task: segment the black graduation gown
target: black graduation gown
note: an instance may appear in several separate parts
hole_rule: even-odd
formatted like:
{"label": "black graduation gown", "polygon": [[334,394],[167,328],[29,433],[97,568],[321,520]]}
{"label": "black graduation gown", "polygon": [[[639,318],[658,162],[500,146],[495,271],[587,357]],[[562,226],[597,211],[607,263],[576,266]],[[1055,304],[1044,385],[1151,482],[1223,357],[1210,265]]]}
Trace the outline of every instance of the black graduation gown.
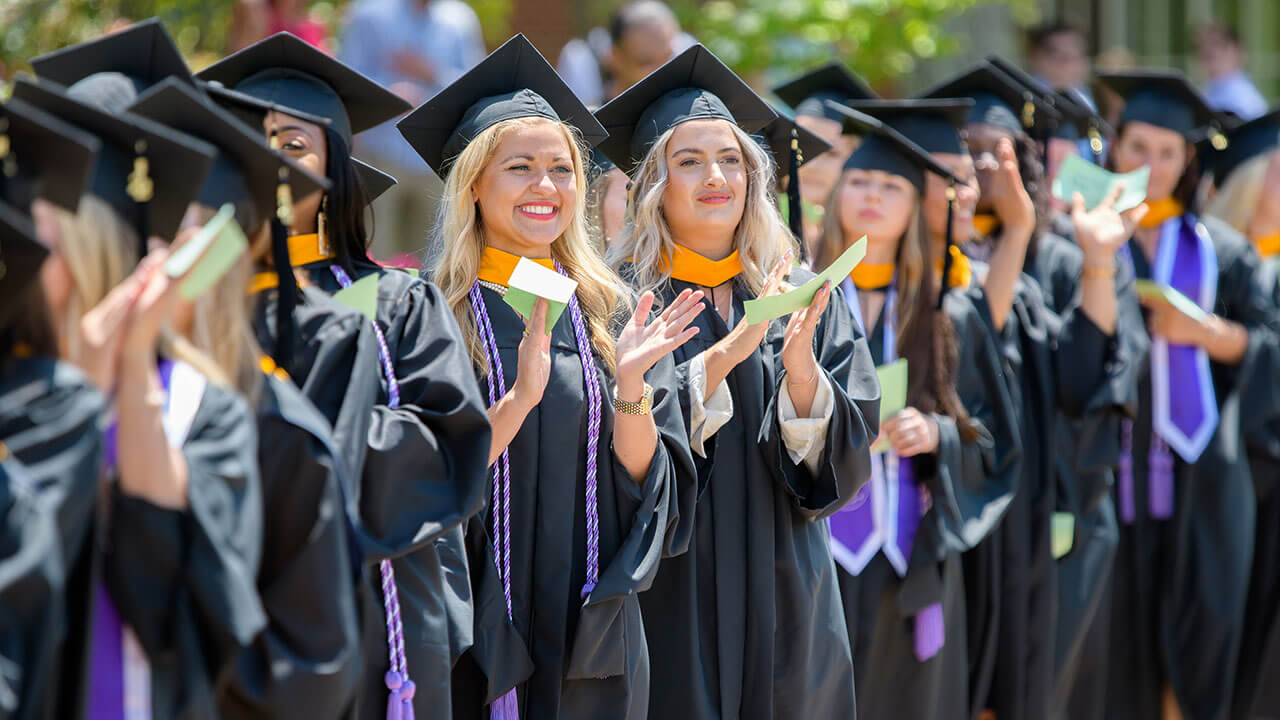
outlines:
{"label": "black graduation gown", "polygon": [[[943,307],[954,327],[957,344],[957,390],[980,436],[972,443],[962,443],[954,418],[934,414],[939,430],[939,447],[935,454],[917,456],[912,464],[918,481],[924,483],[932,497],[933,507],[923,518],[910,555],[906,577],[900,579],[881,550],[857,577],[836,565],[853,656],[858,698],[858,716],[864,720],[907,718],[912,720],[949,719],[965,716],[970,708],[965,596],[960,553],[975,546],[995,529],[1014,493],[1020,476],[1020,443],[1015,406],[1003,373],[1003,361],[988,328],[968,294],[955,289],[947,294]],[[922,663],[914,653],[914,613],[938,601],[943,605],[945,642],[938,654]],[[877,365],[883,363],[884,313],[879,314],[869,345]]]}
{"label": "black graduation gown", "polygon": [[[851,717],[855,706],[851,656],[824,519],[846,504],[869,477],[869,445],[877,433],[879,387],[866,341],[837,287],[815,334],[815,355],[834,394],[834,407],[817,476],[791,460],[781,439],[776,396],[785,380],[781,355],[786,317],[771,322],[762,346],[725,378],[733,399],[734,417],[706,443],[707,457],[697,459],[697,476],[677,478],[678,523],[673,526],[653,589],[640,600],[646,617],[654,619],[648,630],[654,672],[649,708],[652,718],[752,718]],[[706,308],[694,321],[700,333],[672,354],[680,374],[680,404],[687,422],[690,405],[689,363],[731,330],[707,299]],[[731,319],[743,317],[743,302],[753,296],[735,281]],[[661,289],[659,300],[668,303],[691,284],[673,280]],[[813,275],[795,268],[790,281],[798,286]]]}
{"label": "black graduation gown", "polygon": [[[1024,452],[1020,487],[998,532],[970,555],[970,584],[978,584],[994,568],[998,576],[995,660],[992,673],[989,694],[975,687],[978,706],[992,708],[999,717],[1044,717],[1048,715],[1054,678],[1058,593],[1056,564],[1051,551],[1051,525],[1062,479],[1054,474],[1058,418],[1077,419],[1123,406],[1131,392],[1126,388],[1127,358],[1119,354],[1115,338],[1104,335],[1082,310],[1070,304],[1059,314],[1050,307],[1038,282],[1024,273],[1018,280],[1014,301],[1002,332],[997,333],[1014,387]],[[1036,242],[1050,252],[1065,240],[1045,233]]]}
{"label": "black graduation gown", "polygon": [[[478,512],[484,500],[490,431],[484,405],[473,381],[470,357],[454,317],[437,286],[403,272],[358,262],[352,281],[378,274],[377,323],[383,332],[399,386],[400,407],[389,408],[389,392],[381,364],[375,368],[378,389],[367,434],[368,445],[357,491],[361,526],[372,543],[370,561],[392,560],[404,627],[407,668],[415,684],[415,714],[423,716],[450,716],[450,670],[472,642],[474,624],[462,521]],[[384,612],[377,604],[377,626],[364,634],[367,668],[360,716],[385,712],[387,691],[383,677],[389,668]],[[310,281],[321,291],[332,294],[342,289],[325,262],[305,266]],[[375,597],[381,600],[381,578],[376,565],[369,574]]]}
{"label": "black graduation gown", "polygon": [[[565,311],[552,331],[550,376],[540,404],[528,415],[508,448],[510,463],[511,598],[514,626],[524,647],[509,647],[506,655],[491,658],[474,652],[455,671],[455,718],[488,718],[485,703],[494,699],[493,678],[527,670],[532,659],[532,672],[518,690],[520,718],[644,718],[650,690],[650,664],[638,595],[649,588],[659,563],[672,512],[673,478],[692,476],[692,459],[687,447],[687,434],[677,397],[674,365],[665,357],[645,375],[653,390],[653,415],[659,439],[647,476],[637,484],[613,453],[613,381],[597,363],[596,375],[602,391],[601,425],[597,455],[599,581],[585,601],[579,594],[586,581],[587,535],[585,513],[588,408],[582,367],[569,311]],[[481,292],[492,325],[508,390],[517,382],[518,346],[524,331],[524,320],[487,286]],[[489,543],[483,556],[471,555],[472,568],[484,571],[491,579],[477,588],[476,606],[504,604]],[[493,538],[491,504],[470,525]],[[477,375],[477,387],[487,394],[487,381]]]}
{"label": "black graduation gown", "polygon": [[[41,717],[77,718],[86,712],[91,651],[89,644],[98,582],[104,583],[124,623],[131,627],[149,659],[153,718],[217,718],[214,693],[218,682],[267,622],[254,585],[262,539],[261,499],[255,453],[257,439],[247,405],[237,395],[212,385],[206,385],[182,447],[189,475],[188,508],[179,512],[124,494],[113,480],[102,492],[85,494],[92,505],[82,526],[87,537],[69,565],[64,642],[56,664],[61,677],[42,697]],[[15,437],[10,449],[31,468],[75,458],[55,449],[43,422],[60,416],[47,414],[58,405],[77,414],[85,410],[83,402],[66,402],[28,406],[30,444]],[[50,432],[63,425],[53,422]]]}
{"label": "black graduation gown", "polygon": [[248,650],[241,653],[218,702],[221,718],[257,718],[302,717],[314,719],[354,717],[354,701],[363,669],[359,644],[359,623],[355,586],[360,580],[360,558],[345,511],[344,485],[347,475],[331,443],[327,420],[288,382],[266,374],[257,404],[258,460],[262,478],[264,521],[262,560],[256,585],[270,622]]}
{"label": "black graduation gown", "polygon": [[6,358],[0,361],[0,454],[6,458],[0,466],[4,481],[0,486],[0,576],[0,644],[0,717],[21,719],[51,716],[62,690],[59,674],[68,639],[67,588],[71,567],[84,548],[90,526],[101,462],[101,422],[106,407],[102,397],[75,368],[48,358]]}
{"label": "black graduation gown", "polygon": [[[1242,361],[1234,367],[1210,363],[1221,420],[1208,447],[1194,464],[1184,463],[1174,452],[1174,515],[1167,520],[1156,520],[1147,513],[1147,454],[1152,427],[1150,378],[1141,377],[1139,411],[1133,430],[1133,473],[1136,522],[1122,525],[1112,584],[1111,633],[1124,641],[1110,643],[1108,672],[1097,680],[1106,681],[1107,718],[1159,717],[1163,686],[1172,685],[1187,720],[1219,720],[1227,717],[1241,638],[1253,547],[1256,498],[1241,438],[1276,412],[1274,380],[1277,365],[1276,306],[1270,291],[1272,283],[1246,239],[1222,223],[1207,217],[1202,220],[1216,250],[1219,273],[1214,313],[1244,325],[1251,335]],[[1140,278],[1146,276],[1148,264],[1135,243],[1129,245]]]}
{"label": "black graduation gown", "polygon": [[[1055,421],[1051,462],[1056,496],[1055,511],[1070,514],[1075,520],[1075,532],[1069,554],[1057,561],[1057,616],[1054,641],[1054,677],[1049,711],[1055,716],[1074,717],[1066,709],[1078,671],[1103,660],[1096,650],[1106,645],[1084,641],[1102,602],[1119,538],[1111,492],[1120,452],[1119,429],[1121,421],[1136,413],[1138,373],[1145,367],[1149,345],[1133,283],[1133,275],[1126,263],[1119,262],[1116,278],[1117,309],[1116,328],[1105,366],[1106,379],[1102,389],[1087,400],[1079,417],[1072,417],[1059,409]],[[1048,310],[1061,318],[1080,310],[1083,255],[1079,247],[1058,234],[1044,233],[1027,259],[1026,272],[1038,283]],[[1059,340],[1056,351],[1070,364],[1081,355],[1076,348]],[[1093,654],[1086,654],[1086,647],[1094,648]]]}

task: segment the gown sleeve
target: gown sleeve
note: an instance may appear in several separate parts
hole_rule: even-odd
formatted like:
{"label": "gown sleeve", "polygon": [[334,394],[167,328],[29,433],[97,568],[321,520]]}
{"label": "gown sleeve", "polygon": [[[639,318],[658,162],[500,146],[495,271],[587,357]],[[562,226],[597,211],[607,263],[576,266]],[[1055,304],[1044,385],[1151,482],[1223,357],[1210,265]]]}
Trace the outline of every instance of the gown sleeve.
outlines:
{"label": "gown sleeve", "polygon": [[392,358],[399,389],[399,408],[390,407],[381,365],[376,369],[380,390],[371,414],[360,499],[360,517],[376,560],[407,554],[428,544],[479,510],[483,502],[491,431],[477,385],[473,382],[470,356],[448,304],[435,286],[399,272],[386,272],[380,282],[380,293],[379,316]]}
{"label": "gown sleeve", "polygon": [[343,469],[327,438],[325,421],[296,390],[281,381],[267,377],[258,414],[258,459],[262,477],[264,516],[262,558],[256,585],[269,621],[250,648],[239,653],[220,706],[223,716],[239,718],[283,717],[334,718],[345,716],[356,694],[362,670],[356,602],[357,562],[343,507]]}
{"label": "gown sleeve", "polygon": [[[874,364],[867,341],[848,308],[839,288],[834,288],[826,311],[815,334],[815,354],[820,368],[831,387],[843,390],[833,394],[834,405],[817,473],[792,462],[782,441],[777,406],[779,392],[785,392],[785,372],[781,371],[781,342],[774,343],[779,354],[772,360],[778,368],[758,439],[776,458],[776,470],[797,511],[812,521],[828,517],[847,503],[870,476],[870,445],[878,433],[880,391]],[[780,320],[773,323],[775,329],[780,324]]]}
{"label": "gown sleeve", "polygon": [[125,494],[116,482],[112,484],[103,577],[122,618],[135,631],[155,673],[175,672],[183,689],[176,702],[212,706],[212,684],[265,626],[266,619],[255,585],[262,543],[262,501],[256,454],[257,436],[247,404],[240,398],[213,385],[207,386],[182,449],[188,472],[188,508],[180,511],[158,507],[139,497]]}

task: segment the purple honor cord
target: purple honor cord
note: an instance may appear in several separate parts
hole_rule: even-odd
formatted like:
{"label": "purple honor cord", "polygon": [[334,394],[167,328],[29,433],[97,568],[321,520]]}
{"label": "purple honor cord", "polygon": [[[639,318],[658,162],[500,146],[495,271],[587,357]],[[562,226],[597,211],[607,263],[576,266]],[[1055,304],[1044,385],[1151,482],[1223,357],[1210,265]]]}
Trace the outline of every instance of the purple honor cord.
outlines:
{"label": "purple honor cord", "polygon": [[[586,582],[579,593],[584,602],[599,581],[599,530],[597,481],[598,465],[597,456],[601,426],[603,400],[592,355],[589,335],[576,296],[572,296],[568,305],[582,366],[588,404],[587,464],[585,497],[587,534]],[[510,500],[510,466],[509,451],[505,448],[494,466],[492,523],[494,530],[495,564],[502,580],[508,616],[512,618],[511,585]],[[469,295],[480,338],[485,350],[489,371],[486,375],[490,406],[494,405],[507,391],[495,334],[477,280],[471,288]],[[491,705],[490,720],[519,720],[517,689],[513,688]],[[563,269],[557,262],[556,269],[564,275]]]}
{"label": "purple honor cord", "polygon": [[[389,691],[386,718],[390,720],[415,720],[413,701],[416,688],[408,673],[404,641],[403,622],[393,568],[390,560],[382,560],[379,564],[390,664],[390,668],[383,679]],[[376,320],[370,319],[379,345],[379,358],[388,388],[388,408],[398,408],[400,403],[399,387],[387,342]],[[340,287],[347,288],[352,284],[350,277],[342,268],[335,264],[329,267]]]}

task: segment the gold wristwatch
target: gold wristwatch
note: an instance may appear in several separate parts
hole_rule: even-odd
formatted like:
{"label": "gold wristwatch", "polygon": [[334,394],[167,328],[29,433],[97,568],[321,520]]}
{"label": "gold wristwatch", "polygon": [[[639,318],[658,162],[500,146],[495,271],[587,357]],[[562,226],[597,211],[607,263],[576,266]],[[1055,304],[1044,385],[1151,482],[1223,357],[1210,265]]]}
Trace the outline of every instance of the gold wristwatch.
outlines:
{"label": "gold wristwatch", "polygon": [[641,400],[637,403],[628,402],[621,399],[617,396],[615,387],[615,395],[613,399],[613,406],[616,413],[632,415],[648,415],[651,411],[653,392],[653,388],[647,383],[645,383]]}

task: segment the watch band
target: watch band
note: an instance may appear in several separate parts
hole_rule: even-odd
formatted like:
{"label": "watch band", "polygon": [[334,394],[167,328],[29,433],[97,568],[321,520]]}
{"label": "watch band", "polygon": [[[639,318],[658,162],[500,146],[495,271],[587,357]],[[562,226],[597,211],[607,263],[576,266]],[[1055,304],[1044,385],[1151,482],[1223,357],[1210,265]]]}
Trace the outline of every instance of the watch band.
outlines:
{"label": "watch band", "polygon": [[646,415],[650,414],[653,394],[653,388],[646,382],[640,403],[634,403],[625,401],[618,398],[615,390],[615,395],[613,399],[613,406],[616,413],[632,415]]}

